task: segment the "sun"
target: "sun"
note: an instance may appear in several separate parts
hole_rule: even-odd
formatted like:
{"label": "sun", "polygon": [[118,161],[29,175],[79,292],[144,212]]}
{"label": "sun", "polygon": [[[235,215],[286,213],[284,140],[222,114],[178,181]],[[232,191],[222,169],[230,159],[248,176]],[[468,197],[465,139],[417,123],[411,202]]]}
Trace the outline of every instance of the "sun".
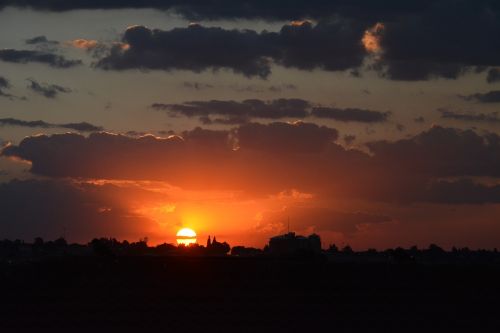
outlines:
{"label": "sun", "polygon": [[189,228],[182,228],[177,232],[176,236],[179,237],[195,238],[197,236],[195,231]]}
{"label": "sun", "polygon": [[176,235],[177,237],[177,244],[180,245],[180,244],[187,245],[194,244],[197,242],[196,237],[197,236],[195,231],[189,228],[183,228],[178,231]]}

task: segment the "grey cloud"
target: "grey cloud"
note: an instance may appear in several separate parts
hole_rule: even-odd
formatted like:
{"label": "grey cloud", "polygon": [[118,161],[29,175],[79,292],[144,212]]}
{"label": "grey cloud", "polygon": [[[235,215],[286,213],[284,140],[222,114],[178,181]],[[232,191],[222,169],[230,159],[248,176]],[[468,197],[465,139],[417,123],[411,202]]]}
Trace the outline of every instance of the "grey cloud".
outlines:
{"label": "grey cloud", "polygon": [[232,117],[263,118],[272,119],[276,119],[289,117],[294,118],[303,118],[307,116],[307,110],[310,106],[310,102],[300,99],[278,99],[270,101],[264,101],[256,99],[249,99],[241,102],[233,101],[223,101],[219,100],[203,101],[191,101],[180,104],[167,104],[155,103],[150,106],[154,109],[166,111],[171,114],[180,114],[188,117],[199,116],[222,115]]}
{"label": "grey cloud", "polygon": [[11,87],[10,81],[0,75],[0,97],[3,97],[12,100],[26,100],[26,97],[19,97],[9,93],[4,90],[12,88]]}
{"label": "grey cloud", "polygon": [[206,89],[213,88],[213,85],[199,82],[183,82],[183,87],[192,89],[197,90],[201,90]]}
{"label": "grey cloud", "polygon": [[0,88],[9,88],[10,86],[9,81],[5,78],[0,76]]}
{"label": "grey cloud", "polygon": [[471,101],[475,101],[481,103],[500,103],[500,91],[496,90],[495,90],[484,93],[478,93],[470,95],[464,96],[459,96],[466,100]]}
{"label": "grey cloud", "polygon": [[5,62],[18,63],[24,64],[33,62],[45,64],[55,68],[69,68],[77,66],[82,64],[82,60],[69,60],[62,56],[56,54],[43,51],[33,50],[26,50],[4,49],[0,49],[0,60]]}
{"label": "grey cloud", "polygon": [[0,76],[0,97],[5,97],[10,99],[14,97],[14,96],[4,91],[6,89],[10,88],[10,84],[8,80],[5,78]]}
{"label": "grey cloud", "polygon": [[30,79],[27,80],[31,83],[27,87],[36,93],[44,96],[51,99],[56,98],[59,93],[71,93],[72,91],[71,89],[54,84],[38,83],[37,81]]}
{"label": "grey cloud", "polygon": [[[230,119],[236,120],[253,119],[277,119],[290,118],[303,119],[308,117],[325,118],[346,122],[360,122],[369,123],[384,122],[388,120],[391,112],[382,112],[363,109],[351,108],[344,109],[324,107],[314,107],[311,102],[301,99],[278,99],[267,101],[256,99],[250,99],[239,102],[237,101],[222,101],[218,100],[204,101],[189,101],[182,104],[169,104],[155,103],[151,105],[151,108],[167,112],[171,115],[181,115],[189,117],[203,117],[202,119],[206,124],[210,123],[210,116],[217,115],[227,116],[226,121]],[[218,123],[223,123],[222,119]]]}
{"label": "grey cloud", "polygon": [[70,129],[82,132],[91,132],[102,131],[103,129],[102,127],[96,126],[86,122],[57,124],[45,122],[40,120],[34,121],[28,121],[12,118],[2,118],[0,121],[0,126],[16,126],[34,128],[63,128]]}
{"label": "grey cloud", "polygon": [[238,125],[245,124],[250,122],[250,119],[246,117],[233,116],[226,118],[214,118],[214,119],[207,116],[202,116],[198,118],[200,122],[205,125],[219,124],[222,125]]}
{"label": "grey cloud", "polygon": [[352,122],[352,121],[369,123],[382,122],[388,121],[387,120],[390,115],[390,112],[382,112],[362,109],[352,108],[343,109],[326,107],[316,107],[312,109],[311,115],[318,118],[326,118],[344,122]]}
{"label": "grey cloud", "polygon": [[440,109],[441,117],[447,119],[451,119],[470,122],[479,122],[496,123],[500,122],[500,118],[498,117],[498,113],[495,112],[491,114],[477,113],[462,113],[448,110],[444,109]]}
{"label": "grey cloud", "polygon": [[29,45],[44,44],[52,44],[56,45],[60,43],[59,42],[51,40],[48,40],[46,36],[40,35],[42,36],[38,36],[28,39],[25,40],[25,43]]}
{"label": "grey cloud", "polygon": [[283,84],[279,85],[273,85],[268,88],[269,91],[276,92],[281,92],[285,90],[297,90],[297,86],[293,84]]}

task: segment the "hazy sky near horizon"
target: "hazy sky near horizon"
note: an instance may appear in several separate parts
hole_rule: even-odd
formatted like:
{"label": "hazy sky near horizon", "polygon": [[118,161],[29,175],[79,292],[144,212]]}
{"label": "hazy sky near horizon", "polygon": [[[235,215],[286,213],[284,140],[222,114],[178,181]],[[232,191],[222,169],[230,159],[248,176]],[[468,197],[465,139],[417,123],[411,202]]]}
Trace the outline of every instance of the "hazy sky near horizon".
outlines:
{"label": "hazy sky near horizon", "polygon": [[325,243],[350,244],[357,248],[441,244],[445,246],[497,247],[500,240],[500,119],[497,111],[500,100],[500,43],[493,37],[500,33],[500,9],[494,1],[439,0],[377,3],[367,1],[297,1],[288,6],[278,1],[247,0],[203,6],[194,1],[69,1],[0,1],[0,117],[0,188],[1,234],[8,238],[59,237],[64,229],[70,241],[84,242],[99,236],[134,239],[146,236],[154,243],[173,242],[177,229],[189,226],[198,232],[200,243],[213,234],[233,245],[263,246],[270,236],[286,231],[287,219],[298,233],[319,233]]}

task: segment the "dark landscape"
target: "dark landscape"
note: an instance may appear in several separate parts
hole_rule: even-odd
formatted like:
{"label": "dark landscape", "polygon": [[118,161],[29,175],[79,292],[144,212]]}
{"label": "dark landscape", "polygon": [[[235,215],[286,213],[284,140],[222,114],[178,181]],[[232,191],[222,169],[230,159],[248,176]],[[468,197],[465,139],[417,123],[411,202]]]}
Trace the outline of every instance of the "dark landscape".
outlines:
{"label": "dark landscape", "polygon": [[[256,332],[298,332],[308,330],[347,332],[375,331],[380,332],[496,332],[500,324],[498,313],[500,298],[500,256],[497,251],[473,251],[460,248],[448,253],[436,246],[421,250],[417,249],[355,252],[349,249],[324,251],[320,254],[305,254],[285,257],[262,254],[246,256],[192,254],[187,247],[171,247],[167,255],[165,246],[149,247],[139,242],[125,254],[105,252],[89,245],[90,253],[75,255],[77,245],[66,245],[60,240],[46,243],[32,252],[17,253],[15,242],[2,241],[2,258],[0,262],[1,324],[8,332],[49,331],[82,332],[98,331],[129,332],[151,330],[157,331]],[[78,245],[79,251],[87,247]]]}

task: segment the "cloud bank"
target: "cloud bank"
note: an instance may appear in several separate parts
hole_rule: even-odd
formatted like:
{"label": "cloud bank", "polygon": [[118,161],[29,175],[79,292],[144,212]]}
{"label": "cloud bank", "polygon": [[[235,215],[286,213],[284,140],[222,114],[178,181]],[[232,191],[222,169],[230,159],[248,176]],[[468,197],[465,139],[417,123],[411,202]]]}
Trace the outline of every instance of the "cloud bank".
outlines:
{"label": "cloud bank", "polygon": [[[76,134],[28,137],[17,146],[7,146],[1,155],[31,161],[33,173],[53,177],[71,177],[165,181],[175,186],[201,190],[212,189],[241,191],[258,195],[276,193],[288,189],[297,189],[303,192],[389,202],[444,202],[448,200],[465,203],[476,203],[480,201],[494,202],[498,201],[496,186],[473,182],[477,178],[500,178],[500,139],[495,133],[481,136],[472,131],[436,127],[410,138],[391,142],[381,141],[368,143],[370,154],[355,150],[347,150],[336,143],[339,134],[334,129],[300,122],[292,124],[275,122],[267,125],[253,123],[245,124],[232,131],[215,131],[200,129],[184,132],[182,137],[157,138],[152,136],[134,137],[104,133],[94,133],[87,137]],[[447,199],[441,196],[454,186],[461,186],[465,190],[458,199]]]}
{"label": "cloud bank", "polygon": [[95,65],[99,68],[110,70],[141,69],[178,70],[187,70],[198,72],[209,70],[229,69],[236,73],[251,77],[267,78],[271,73],[271,67],[273,63],[289,68],[312,70],[317,68],[329,71],[339,71],[361,66],[366,51],[359,41],[363,33],[363,28],[340,21],[326,21],[313,25],[307,21],[285,25],[278,33],[264,31],[260,33],[250,30],[228,30],[216,27],[204,27],[195,23],[186,28],[177,28],[167,31],[138,26],[129,27],[125,32],[122,41],[128,47],[114,46],[108,55],[99,60]]}

